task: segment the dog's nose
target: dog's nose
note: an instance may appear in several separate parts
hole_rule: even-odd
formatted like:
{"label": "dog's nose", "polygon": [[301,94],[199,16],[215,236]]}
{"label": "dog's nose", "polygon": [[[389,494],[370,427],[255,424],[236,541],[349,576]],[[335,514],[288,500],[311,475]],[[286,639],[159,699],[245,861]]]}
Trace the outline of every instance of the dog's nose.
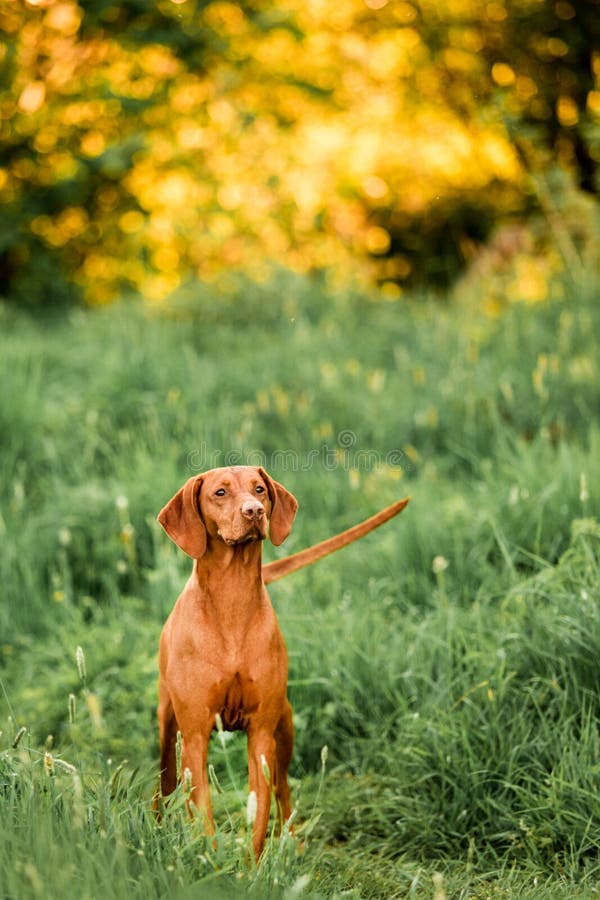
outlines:
{"label": "dog's nose", "polygon": [[256,500],[248,500],[243,503],[241,511],[243,516],[250,520],[256,519],[259,520],[264,516],[265,510],[261,503]]}

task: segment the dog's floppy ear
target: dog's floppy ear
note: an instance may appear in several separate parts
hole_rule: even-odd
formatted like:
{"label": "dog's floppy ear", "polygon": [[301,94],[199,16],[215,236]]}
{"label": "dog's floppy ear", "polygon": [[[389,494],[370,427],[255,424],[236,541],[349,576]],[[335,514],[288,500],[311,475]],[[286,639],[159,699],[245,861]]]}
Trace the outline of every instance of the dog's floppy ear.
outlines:
{"label": "dog's floppy ear", "polygon": [[270,528],[270,540],[275,546],[279,546],[289,536],[298,507],[297,499],[281,485],[269,476],[264,469],[259,468],[260,475],[266,482],[271,503]]}
{"label": "dog's floppy ear", "polygon": [[207,539],[206,530],[200,514],[199,503],[199,495],[203,477],[199,475],[190,478],[171,500],[166,504],[157,517],[159,522],[169,536],[177,545],[182,550],[193,559],[198,559],[202,557],[206,550]]}

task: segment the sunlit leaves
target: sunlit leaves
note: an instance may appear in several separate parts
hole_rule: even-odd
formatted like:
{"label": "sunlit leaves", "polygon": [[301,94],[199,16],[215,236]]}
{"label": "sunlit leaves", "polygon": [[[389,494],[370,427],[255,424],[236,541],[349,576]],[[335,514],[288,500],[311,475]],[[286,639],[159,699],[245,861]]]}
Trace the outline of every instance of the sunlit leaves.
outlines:
{"label": "sunlit leaves", "polygon": [[[0,92],[0,112],[4,127],[0,183],[11,206],[12,234],[0,262],[5,286],[18,294],[19,276],[39,252],[51,253],[66,283],[77,285],[90,302],[103,302],[130,287],[158,300],[191,278],[214,279],[223,269],[242,268],[262,274],[269,259],[301,271],[334,266],[360,272],[391,287],[421,273],[429,254],[441,255],[440,270],[471,241],[483,238],[491,221],[517,212],[524,185],[521,159],[515,151],[501,111],[562,128],[555,152],[562,165],[575,166],[579,128],[600,110],[598,65],[583,94],[573,67],[575,7],[561,0],[544,20],[541,5],[514,0],[461,3],[291,0],[282,5],[163,0],[147,7],[128,0],[9,2],[0,10],[0,23],[10,39],[4,56],[5,86]],[[475,231],[466,222],[474,209],[482,210]],[[549,89],[545,66],[550,68],[557,85]]]}

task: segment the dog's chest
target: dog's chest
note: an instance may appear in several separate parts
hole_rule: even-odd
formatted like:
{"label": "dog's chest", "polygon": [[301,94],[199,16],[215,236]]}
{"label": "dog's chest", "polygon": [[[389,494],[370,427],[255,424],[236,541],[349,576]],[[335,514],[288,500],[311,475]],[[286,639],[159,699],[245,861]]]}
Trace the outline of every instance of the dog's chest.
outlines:
{"label": "dog's chest", "polygon": [[222,686],[221,691],[222,696],[220,714],[224,729],[230,731],[247,729],[249,719],[256,710],[259,702],[259,694],[255,682],[248,678],[243,678],[237,672],[228,683]]}

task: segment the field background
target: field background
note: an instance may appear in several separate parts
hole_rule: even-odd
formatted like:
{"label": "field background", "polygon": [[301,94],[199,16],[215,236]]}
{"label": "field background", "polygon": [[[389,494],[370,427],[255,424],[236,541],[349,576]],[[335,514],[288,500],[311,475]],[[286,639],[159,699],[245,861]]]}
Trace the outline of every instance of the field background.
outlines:
{"label": "field background", "polygon": [[[0,900],[200,897],[588,899],[600,893],[600,441],[599,304],[600,19],[595,1],[347,0],[210,0],[9,0],[0,6],[0,191]],[[259,868],[249,854],[244,736],[214,737],[210,770],[219,829],[215,846],[187,818],[182,787],[158,824],[150,808],[157,779],[156,654],[160,631],[191,564],[160,530],[155,515],[186,479],[205,468],[230,462],[261,463],[299,499],[300,511],[285,548],[264,547],[266,560],[292,553],[344,529],[406,494],[412,500],[399,518],[331,558],[272,585],[270,593],[288,645],[296,740],[291,776],[297,835],[271,836]]]}
{"label": "field background", "polygon": [[[496,320],[457,298],[450,307],[421,297],[401,306],[348,290],[334,295],[289,275],[268,289],[246,286],[227,307],[219,297],[158,314],[139,304],[88,312],[78,310],[43,327],[5,308],[2,321],[2,713],[0,873],[5,897],[186,896],[184,887],[209,881],[270,896],[443,896],[590,896],[596,891],[600,833],[598,712],[600,663],[598,480],[597,304],[586,287],[563,282],[564,300],[538,307],[516,306]],[[190,565],[154,522],[157,511],[199,464],[223,461],[223,447],[247,459],[293,449],[298,455],[270,469],[301,501],[297,524],[282,553],[305,547],[408,493],[413,498],[402,516],[350,549],[270,587],[290,652],[290,685],[297,735],[292,774],[303,853],[274,841],[258,874],[246,858],[244,740],[213,748],[213,761],[225,802],[219,848],[215,853],[185,821],[179,804],[158,828],[149,812],[157,765],[155,709],[157,638]],[[85,681],[78,672],[76,647],[85,653]],[[322,785],[321,749],[329,751]]]}

